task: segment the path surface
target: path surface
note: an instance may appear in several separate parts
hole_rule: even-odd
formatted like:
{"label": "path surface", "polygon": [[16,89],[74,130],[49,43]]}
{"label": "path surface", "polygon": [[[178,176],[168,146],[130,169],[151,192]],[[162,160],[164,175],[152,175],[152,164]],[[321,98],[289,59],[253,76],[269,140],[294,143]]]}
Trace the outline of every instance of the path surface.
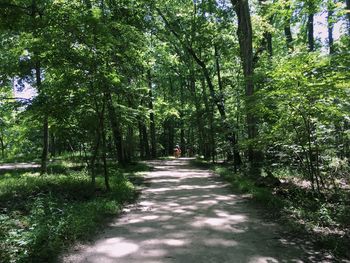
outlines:
{"label": "path surface", "polygon": [[3,172],[17,170],[24,170],[31,169],[40,168],[40,164],[34,163],[35,162],[27,163],[22,162],[20,163],[6,163],[0,164],[0,173]]}
{"label": "path surface", "polygon": [[286,239],[280,226],[270,222],[266,222],[246,199],[240,195],[233,194],[226,184],[220,181],[217,176],[206,170],[197,169],[189,166],[188,160],[184,159],[167,161],[153,161],[154,170],[147,174],[146,178],[150,180],[150,186],[144,190],[138,203],[126,209],[125,213],[114,221],[94,242],[74,248],[70,253],[62,257],[60,261],[79,263],[85,262],[98,263],[106,262],[135,263],[168,263],[179,262],[183,263],[266,262],[328,262],[317,253],[306,247],[305,243]]}

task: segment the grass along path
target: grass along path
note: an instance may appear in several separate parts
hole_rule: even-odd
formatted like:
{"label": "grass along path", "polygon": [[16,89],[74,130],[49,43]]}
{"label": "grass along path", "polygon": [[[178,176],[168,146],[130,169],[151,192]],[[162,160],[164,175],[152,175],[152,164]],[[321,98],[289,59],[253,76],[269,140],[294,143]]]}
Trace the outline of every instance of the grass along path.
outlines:
{"label": "grass along path", "polygon": [[110,167],[110,176],[111,192],[105,192],[102,176],[97,178],[97,188],[96,192],[91,186],[90,177],[86,170],[74,171],[64,166],[55,166],[52,174],[40,176],[38,172],[28,171],[30,165],[22,165],[18,168],[11,164],[8,170],[0,171],[0,262],[56,262],[56,256],[66,247],[77,241],[86,239],[92,236],[105,224],[107,220],[119,213],[124,203],[134,200],[137,194],[133,185],[128,179],[135,181],[138,177],[136,173],[141,170],[147,170],[146,165],[135,165],[126,168]]}

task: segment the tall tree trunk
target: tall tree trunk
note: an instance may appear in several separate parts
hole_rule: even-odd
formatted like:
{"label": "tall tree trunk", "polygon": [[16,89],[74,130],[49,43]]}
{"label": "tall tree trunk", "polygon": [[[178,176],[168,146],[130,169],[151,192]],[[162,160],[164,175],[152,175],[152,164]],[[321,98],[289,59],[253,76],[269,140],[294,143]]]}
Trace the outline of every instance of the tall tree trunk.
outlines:
{"label": "tall tree trunk", "polygon": [[50,150],[51,156],[55,156],[56,154],[56,138],[54,134],[51,134],[50,139],[51,137],[51,142],[49,146]]}
{"label": "tall tree trunk", "polygon": [[346,4],[346,10],[347,10],[346,14],[348,21],[348,34],[350,37],[350,0],[345,0]]}
{"label": "tall tree trunk", "polygon": [[[206,90],[205,80],[203,78],[202,80],[202,95],[205,107],[207,119],[209,123],[209,127],[210,128],[205,130],[205,135],[207,135],[207,137],[204,141],[206,146],[205,149],[204,153],[205,159],[210,160],[210,159],[213,155],[213,151],[214,145],[215,144],[212,139],[214,131],[213,130],[213,111],[212,113],[213,108],[210,104]],[[233,155],[231,151],[230,152],[229,150],[228,155]],[[229,160],[231,156],[228,157]]]}
{"label": "tall tree trunk", "polygon": [[[264,35],[264,37],[266,41],[266,48],[270,57],[274,56],[273,55],[273,51],[272,38],[272,34],[269,32],[265,32]],[[272,25],[272,20],[271,23]]]}
{"label": "tall tree trunk", "polygon": [[91,179],[91,183],[93,187],[95,187],[96,181],[96,169],[95,164],[97,159],[98,153],[100,146],[100,144],[101,138],[99,129],[97,127],[96,132],[96,137],[95,144],[93,150],[93,151],[90,162]]}
{"label": "tall tree trunk", "polygon": [[130,163],[131,162],[133,158],[134,148],[133,136],[134,132],[133,128],[129,125],[127,129],[126,138],[126,147],[124,147],[126,151],[125,154],[125,158],[128,163]]}
{"label": "tall tree trunk", "polygon": [[308,1],[308,14],[307,29],[308,37],[308,47],[310,52],[314,51],[315,47],[314,46],[314,6],[311,1]]}
{"label": "tall tree trunk", "polygon": [[[106,132],[104,122],[104,112],[105,110],[103,109],[101,115],[101,127],[100,125],[102,136],[102,155],[104,171],[104,179],[106,190],[109,191],[110,189],[109,178],[107,160],[107,153],[106,136]],[[105,106],[102,107],[104,108]]]}
{"label": "tall tree trunk", "polygon": [[[43,132],[43,146],[41,158],[41,164],[40,173],[42,174],[47,173],[47,162],[48,158],[49,142],[49,136],[48,119],[48,115],[45,111],[43,118],[43,127],[42,125]],[[38,91],[38,93],[42,92],[41,87],[42,83],[41,74],[41,66],[39,56],[40,55],[35,52],[34,53],[35,69],[36,83],[36,87]],[[32,0],[30,17],[31,15],[32,27],[33,34],[36,38],[38,35],[38,28],[36,18],[38,11],[37,3],[36,0]]]}
{"label": "tall tree trunk", "polygon": [[[254,71],[253,64],[252,27],[250,14],[248,0],[231,0],[238,18],[238,31],[237,31],[239,42],[240,50],[240,54],[242,62],[245,81],[246,109],[246,118],[248,138],[250,141],[255,139],[257,135],[257,121],[254,115],[251,110],[254,106],[254,101],[253,97],[254,93],[254,86],[253,77]],[[259,161],[259,157],[258,152],[254,150],[253,145],[250,143],[248,147],[248,159],[252,164]]]}
{"label": "tall tree trunk", "polygon": [[143,146],[145,154],[145,158],[148,159],[150,159],[151,154],[150,152],[149,141],[148,137],[147,128],[145,124],[143,122],[141,128],[141,129],[143,141]]}
{"label": "tall tree trunk", "polygon": [[1,132],[0,137],[0,141],[1,149],[2,157],[4,160],[5,156],[5,146],[3,133]]}
{"label": "tall tree trunk", "polygon": [[[47,162],[48,158],[49,142],[49,134],[48,119],[48,115],[45,111],[43,118],[43,145],[41,159],[41,174],[47,173]],[[42,83],[40,62],[36,61],[35,67],[36,83],[37,88],[39,92],[42,92],[41,87]]]}
{"label": "tall tree trunk", "polygon": [[[215,43],[214,48],[215,60],[216,68],[218,83],[219,88],[221,96],[223,93],[223,86],[221,76],[221,71],[220,67],[219,56],[220,56],[217,48],[217,46]],[[222,99],[224,99],[223,96]]]}
{"label": "tall tree trunk", "polygon": [[287,13],[284,18],[284,32],[286,40],[286,44],[288,51],[289,52],[293,51],[293,38],[291,30],[291,19],[290,10],[291,8],[289,4],[287,4],[285,8],[285,12]]}
{"label": "tall tree trunk", "polygon": [[[198,133],[197,139],[199,143],[198,144],[199,148],[196,150],[200,153],[204,152],[203,151],[203,146],[202,142],[204,141],[204,128],[203,119],[201,114],[202,110],[201,104],[198,97],[196,93],[196,87],[195,78],[194,74],[193,67],[191,67],[191,74],[189,82],[189,89],[193,99],[194,99],[194,103],[196,111],[196,121]],[[191,144],[195,145],[195,144],[193,139]],[[193,131],[192,134],[193,136]],[[193,138],[194,139],[194,135]]]}
{"label": "tall tree trunk", "polygon": [[143,140],[144,147],[145,153],[145,157],[146,159],[150,159],[151,153],[150,155],[150,150],[148,136],[147,129],[146,125],[143,124],[142,126]]}
{"label": "tall tree trunk", "polygon": [[117,159],[120,164],[123,165],[125,164],[125,161],[123,153],[122,137],[117,117],[114,106],[113,105],[112,97],[110,91],[107,89],[105,93],[107,108],[111,127],[116,150],[117,154]]}
{"label": "tall tree trunk", "polygon": [[329,54],[333,54],[334,52],[334,43],[333,36],[334,22],[332,21],[333,17],[334,9],[333,5],[333,1],[329,1],[328,6],[328,14],[327,18],[328,26],[328,40]]}
{"label": "tall tree trunk", "polygon": [[151,144],[151,156],[152,158],[156,158],[157,157],[156,140],[155,118],[154,114],[153,103],[153,89],[152,85],[151,74],[150,70],[148,70],[147,74],[149,89],[149,100],[150,118],[150,126]]}
{"label": "tall tree trunk", "polygon": [[290,21],[288,21],[288,22],[284,27],[284,31],[286,39],[286,45],[288,49],[288,51],[293,51],[293,45],[292,43],[293,39],[291,29]]}
{"label": "tall tree trunk", "polygon": [[143,124],[140,120],[138,123],[139,133],[139,145],[140,155],[140,159],[145,159],[146,154],[145,151],[144,143],[143,130]]}

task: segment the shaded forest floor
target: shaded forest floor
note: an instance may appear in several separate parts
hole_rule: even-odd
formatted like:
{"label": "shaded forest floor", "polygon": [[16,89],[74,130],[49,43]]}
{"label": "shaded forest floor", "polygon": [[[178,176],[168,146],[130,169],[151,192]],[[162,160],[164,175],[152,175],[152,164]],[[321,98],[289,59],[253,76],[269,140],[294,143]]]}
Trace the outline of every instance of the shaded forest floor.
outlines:
{"label": "shaded forest floor", "polygon": [[250,202],[249,196],[233,192],[229,184],[222,182],[217,175],[204,168],[194,168],[188,159],[179,159],[175,160],[162,160],[149,162],[155,168],[144,175],[150,186],[145,189],[137,203],[124,209],[125,214],[111,222],[107,228],[90,243],[77,245],[66,255],[62,255],[62,262],[154,262],[325,262],[334,262],[335,258],[327,252],[315,249],[312,242],[303,236],[295,235],[284,227],[266,218],[266,208],[258,207]]}
{"label": "shaded forest floor", "polygon": [[269,219],[276,220],[287,227],[294,235],[303,236],[308,239],[312,240],[313,244],[319,249],[327,251],[336,257],[350,259],[350,200],[349,183],[344,184],[336,191],[331,190],[325,191],[320,196],[312,192],[307,181],[297,176],[290,176],[281,178],[274,180],[268,177],[256,179],[248,176],[244,170],[237,173],[232,172],[232,166],[223,163],[219,164],[214,164],[201,161],[193,161],[192,164],[198,167],[203,167],[213,170],[222,177],[225,181],[229,182],[232,188],[246,194],[248,198],[252,199],[257,206],[262,206],[267,210],[266,215]]}
{"label": "shaded forest floor", "polygon": [[0,165],[0,262],[55,262],[57,256],[64,248],[77,241],[87,239],[95,235],[100,228],[105,225],[106,221],[120,212],[124,204],[135,200],[138,194],[133,183],[141,183],[138,172],[150,169],[145,164],[138,164],[122,168],[115,165],[109,168],[111,188],[110,192],[105,191],[102,177],[97,178],[95,190],[90,183],[90,175],[80,162],[61,159],[50,163],[48,167],[49,174],[40,176],[39,167],[36,163],[10,163]]}

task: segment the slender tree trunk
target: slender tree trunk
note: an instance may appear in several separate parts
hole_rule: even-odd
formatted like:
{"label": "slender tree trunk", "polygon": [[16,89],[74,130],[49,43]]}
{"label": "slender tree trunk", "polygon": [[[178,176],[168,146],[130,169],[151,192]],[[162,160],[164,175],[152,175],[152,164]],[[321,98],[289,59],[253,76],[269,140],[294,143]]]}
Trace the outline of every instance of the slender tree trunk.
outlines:
{"label": "slender tree trunk", "polygon": [[1,131],[0,137],[0,141],[1,149],[2,157],[4,160],[5,156],[5,150],[4,137],[2,132]]}
{"label": "slender tree trunk", "polygon": [[129,125],[127,129],[126,140],[126,145],[125,150],[126,148],[126,154],[125,154],[127,162],[129,163],[131,162],[133,158],[134,148],[134,144],[133,139],[134,131],[132,127],[130,126]]}
{"label": "slender tree trunk", "polygon": [[156,139],[155,118],[153,108],[153,89],[152,85],[151,74],[150,69],[147,74],[149,87],[149,100],[150,118],[150,125],[151,143],[151,156],[152,158],[156,158],[157,157],[156,140]]}
{"label": "slender tree trunk", "polygon": [[50,152],[52,156],[55,156],[56,154],[56,138],[54,134],[51,134],[51,142],[49,146],[50,146]]}
{"label": "slender tree trunk", "polygon": [[146,125],[142,124],[143,141],[144,146],[145,154],[146,159],[150,159],[151,154],[150,153],[149,141],[148,136],[147,129]]}
{"label": "slender tree trunk", "polygon": [[[43,118],[43,146],[41,158],[41,164],[40,173],[42,174],[47,173],[47,162],[48,158],[49,142],[49,136],[48,119],[48,115],[45,111]],[[41,74],[41,66],[39,56],[36,51],[35,53],[34,51],[35,70],[36,82],[36,86],[39,93],[42,92],[41,87],[42,83]],[[33,34],[36,38],[38,35],[38,31],[36,17],[38,11],[37,8],[37,4],[36,0],[32,0],[31,9],[32,28]]]}
{"label": "slender tree trunk", "polygon": [[334,0],[330,0],[328,3],[328,14],[327,18],[328,24],[328,38],[329,54],[333,54],[334,52],[334,41],[333,36],[334,22],[332,21],[333,17],[334,10],[333,1]]}
{"label": "slender tree trunk", "polygon": [[143,122],[141,125],[141,129],[143,141],[142,140],[144,152],[145,153],[145,157],[146,159],[150,159],[151,154],[150,153],[149,141],[148,137],[147,128],[145,124]]}
{"label": "slender tree trunk", "polygon": [[[329,50],[329,54],[333,54],[334,52],[334,48],[333,31],[333,27],[334,29],[333,23],[329,22],[328,31],[328,42]],[[328,11],[328,19],[330,19],[332,17],[333,13],[333,11]]]}
{"label": "slender tree trunk", "polygon": [[146,154],[145,153],[144,141],[143,132],[143,124],[140,120],[138,123],[139,133],[139,145],[140,155],[140,159],[145,159]]}
{"label": "slender tree trunk", "polygon": [[96,138],[94,147],[93,152],[91,158],[90,164],[91,176],[91,183],[94,188],[96,184],[96,169],[95,164],[97,159],[98,153],[100,146],[100,142],[101,138],[99,129],[97,129],[96,132]]}
{"label": "slender tree trunk", "polygon": [[117,117],[114,106],[113,105],[111,93],[108,89],[105,93],[108,113],[114,141],[117,154],[117,159],[120,164],[123,165],[125,164],[125,161],[123,153],[122,137]]}
{"label": "slender tree trunk", "polygon": [[293,38],[291,30],[291,20],[290,9],[291,9],[290,5],[286,5],[285,11],[287,12],[286,16],[284,18],[284,32],[286,39],[286,44],[288,51],[289,52],[293,51]]}
{"label": "slender tree trunk", "polygon": [[106,137],[106,132],[104,122],[104,108],[101,114],[101,127],[100,125],[102,136],[102,147],[103,153],[102,153],[104,172],[104,178],[105,186],[107,191],[110,191],[109,176],[108,172],[107,157]]}
{"label": "slender tree trunk", "polygon": [[310,52],[314,51],[315,50],[314,43],[314,7],[311,1],[309,1],[308,4],[308,18],[307,25],[308,31],[307,29],[308,35],[308,47]]}
{"label": "slender tree trunk", "polygon": [[[216,68],[218,83],[219,88],[221,96],[223,93],[223,86],[221,76],[220,64],[219,59],[219,53],[216,45],[214,45],[214,49],[215,57]],[[223,96],[221,99],[225,100],[224,99]]]}
{"label": "slender tree trunk", "polygon": [[[213,155],[213,148],[215,143],[213,143],[212,139],[214,131],[213,130],[213,115],[212,111],[213,107],[211,107],[206,90],[205,80],[203,78],[202,80],[202,95],[205,107],[207,119],[208,121],[209,127],[210,128],[205,130],[205,133],[207,136],[205,140],[205,149],[204,153],[205,159],[210,160],[210,159]],[[232,155],[231,151],[229,151],[228,155]]]}
{"label": "slender tree trunk", "polygon": [[350,37],[350,0],[345,0],[346,4],[346,8],[347,12],[346,14],[348,21],[348,34]]}
{"label": "slender tree trunk", "polygon": [[288,20],[288,22],[284,27],[284,31],[286,39],[286,45],[288,49],[288,51],[293,51],[293,45],[292,43],[293,39],[291,29],[290,23]]}
{"label": "slender tree trunk", "polygon": [[[194,72],[192,67],[191,72],[191,76],[189,82],[189,89],[191,93],[193,100],[194,98],[194,103],[196,111],[196,121],[198,133],[197,139],[199,143],[198,144],[199,148],[198,150],[201,154],[203,151],[203,146],[202,142],[204,141],[204,134],[203,136],[204,128],[203,119],[201,113],[202,111],[201,104],[196,93],[196,86]],[[194,139],[193,132],[192,133],[193,139]],[[193,142],[194,140],[192,140],[193,145],[194,144]]]}
{"label": "slender tree trunk", "polygon": [[[41,174],[47,173],[47,162],[48,158],[49,142],[49,134],[48,119],[48,115],[45,111],[44,115],[43,124],[43,146],[41,158]],[[36,61],[35,67],[36,83],[37,88],[39,92],[42,92],[41,89],[42,82],[41,77],[41,71],[40,62]]]}
{"label": "slender tree trunk", "polygon": [[[269,32],[265,32],[264,35],[264,37],[266,41],[266,48],[270,57],[274,56],[273,55],[273,51],[272,38],[272,34]],[[272,20],[271,23],[272,25]]]}
{"label": "slender tree trunk", "polygon": [[183,156],[185,155],[186,151],[186,142],[185,135],[184,112],[182,107],[185,103],[184,93],[184,89],[185,85],[181,85],[180,88],[180,111],[179,109],[180,115],[180,148]]}

